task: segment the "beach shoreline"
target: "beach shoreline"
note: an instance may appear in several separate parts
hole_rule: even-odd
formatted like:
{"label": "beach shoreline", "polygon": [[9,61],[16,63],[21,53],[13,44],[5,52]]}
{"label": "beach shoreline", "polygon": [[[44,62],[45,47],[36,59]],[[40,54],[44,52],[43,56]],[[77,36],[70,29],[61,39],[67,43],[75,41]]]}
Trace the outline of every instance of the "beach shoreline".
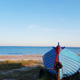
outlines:
{"label": "beach shoreline", "polygon": [[[11,60],[11,61],[15,61],[26,60],[24,61],[33,60],[42,61],[42,59],[43,55],[0,55],[0,61]],[[78,54],[79,55],[80,57],[80,54]]]}
{"label": "beach shoreline", "polygon": [[10,60],[13,61],[25,60],[25,61],[29,60],[33,60],[42,61],[42,56],[44,55],[0,55],[0,61]]}

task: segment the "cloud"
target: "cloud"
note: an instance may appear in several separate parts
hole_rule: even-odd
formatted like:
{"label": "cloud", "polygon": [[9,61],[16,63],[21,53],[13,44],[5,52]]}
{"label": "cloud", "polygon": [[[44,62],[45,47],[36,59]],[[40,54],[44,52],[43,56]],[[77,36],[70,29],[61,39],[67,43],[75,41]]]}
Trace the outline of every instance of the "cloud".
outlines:
{"label": "cloud", "polygon": [[70,30],[66,29],[68,30],[64,29],[53,29],[49,28],[51,29],[45,28],[43,29],[39,29],[40,31],[51,32],[65,32],[76,33],[76,32],[79,33],[80,31],[76,30]]}
{"label": "cloud", "polygon": [[38,27],[34,25],[30,25],[27,27],[30,31],[32,29],[36,29]]}
{"label": "cloud", "polygon": [[34,25],[30,24],[32,25],[30,25],[26,28],[30,30],[36,30],[34,31],[38,30],[36,31],[48,32],[65,32],[68,33],[66,32],[73,33],[80,33],[80,31],[79,30],[75,30],[71,29],[73,30],[67,29],[57,29],[49,28],[45,28]]}

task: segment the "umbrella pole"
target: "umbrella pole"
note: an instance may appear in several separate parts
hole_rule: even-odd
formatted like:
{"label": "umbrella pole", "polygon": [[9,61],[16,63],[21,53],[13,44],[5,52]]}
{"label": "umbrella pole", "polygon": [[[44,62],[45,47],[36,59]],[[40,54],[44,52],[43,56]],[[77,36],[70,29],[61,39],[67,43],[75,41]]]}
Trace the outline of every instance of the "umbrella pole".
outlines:
{"label": "umbrella pole", "polygon": [[60,69],[57,69],[57,80],[60,80]]}

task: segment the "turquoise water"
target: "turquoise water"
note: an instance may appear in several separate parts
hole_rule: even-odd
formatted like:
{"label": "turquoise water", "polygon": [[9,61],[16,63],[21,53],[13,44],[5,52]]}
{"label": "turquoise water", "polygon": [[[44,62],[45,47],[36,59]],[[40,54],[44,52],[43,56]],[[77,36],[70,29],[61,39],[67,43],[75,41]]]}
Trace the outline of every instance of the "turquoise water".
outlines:
{"label": "turquoise water", "polygon": [[[0,55],[21,55],[34,54],[44,54],[53,48],[51,47],[31,47],[17,46],[0,46]],[[80,54],[80,47],[65,47],[68,49],[73,52],[77,54]]]}

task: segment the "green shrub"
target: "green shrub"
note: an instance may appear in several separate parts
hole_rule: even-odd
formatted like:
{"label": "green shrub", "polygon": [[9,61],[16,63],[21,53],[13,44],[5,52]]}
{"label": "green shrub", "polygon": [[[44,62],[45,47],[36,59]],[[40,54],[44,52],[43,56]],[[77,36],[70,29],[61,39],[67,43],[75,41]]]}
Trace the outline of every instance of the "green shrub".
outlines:
{"label": "green shrub", "polygon": [[20,68],[22,67],[22,64],[20,63],[4,63],[0,64],[0,70],[7,70]]}

